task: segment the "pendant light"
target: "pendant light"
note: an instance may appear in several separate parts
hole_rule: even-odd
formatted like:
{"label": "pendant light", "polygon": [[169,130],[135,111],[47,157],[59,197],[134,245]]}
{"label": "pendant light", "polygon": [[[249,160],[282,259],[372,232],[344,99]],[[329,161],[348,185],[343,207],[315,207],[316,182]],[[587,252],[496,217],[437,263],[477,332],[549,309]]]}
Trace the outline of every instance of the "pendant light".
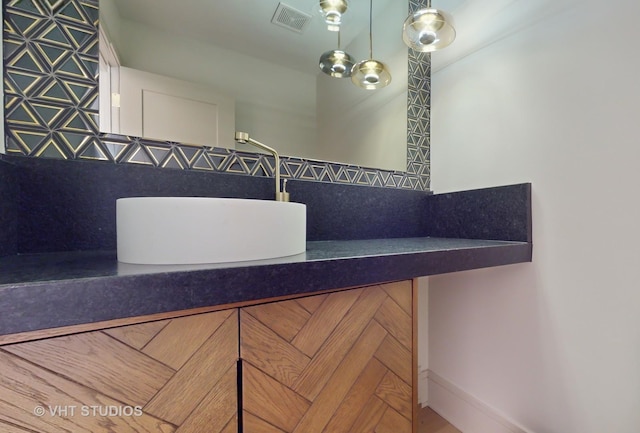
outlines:
{"label": "pendant light", "polygon": [[319,68],[326,74],[336,78],[345,78],[351,76],[351,71],[355,63],[355,59],[351,55],[340,49],[340,31],[338,31],[338,49],[328,51],[322,54],[319,61]]}
{"label": "pendant light", "polygon": [[453,42],[456,36],[455,30],[452,17],[446,12],[431,7],[431,1],[427,1],[427,7],[410,14],[404,23],[402,36],[404,43],[417,52],[432,52],[444,48]]}
{"label": "pendant light", "polygon": [[385,87],[391,82],[391,75],[386,65],[379,61],[373,59],[372,48],[372,6],[373,0],[370,0],[369,41],[369,59],[361,61],[355,65],[352,70],[351,79],[354,84],[368,90],[373,90]]}
{"label": "pendant light", "polygon": [[328,27],[327,27],[329,31],[338,31],[342,22],[342,16],[346,11],[348,7],[348,3],[347,0],[320,0],[319,3],[320,10]]}

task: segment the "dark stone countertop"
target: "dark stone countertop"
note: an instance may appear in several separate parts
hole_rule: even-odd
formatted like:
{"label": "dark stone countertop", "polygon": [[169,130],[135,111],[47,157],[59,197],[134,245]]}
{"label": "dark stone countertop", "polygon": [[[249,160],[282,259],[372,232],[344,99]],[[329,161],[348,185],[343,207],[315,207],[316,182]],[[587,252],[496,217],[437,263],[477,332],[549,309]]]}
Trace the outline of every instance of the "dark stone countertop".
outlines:
{"label": "dark stone countertop", "polygon": [[182,265],[178,266],[132,265],[117,262],[115,251],[68,252],[10,256],[0,259],[0,336],[9,334],[174,311],[256,300],[393,281],[444,273],[532,261],[532,246],[531,242],[521,242],[424,237],[365,240],[322,241],[309,242],[306,253],[280,259],[207,265]]}

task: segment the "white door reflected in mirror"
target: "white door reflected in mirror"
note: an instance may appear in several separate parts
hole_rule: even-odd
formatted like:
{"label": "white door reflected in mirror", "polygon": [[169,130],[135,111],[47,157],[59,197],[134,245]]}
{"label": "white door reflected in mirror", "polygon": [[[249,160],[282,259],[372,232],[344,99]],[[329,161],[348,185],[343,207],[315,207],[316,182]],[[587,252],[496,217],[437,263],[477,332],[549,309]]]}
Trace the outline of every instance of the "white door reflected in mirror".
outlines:
{"label": "white door reflected in mirror", "polygon": [[213,91],[210,87],[120,66],[119,70],[120,86],[119,117],[120,129],[111,132],[127,135],[212,147],[234,148],[235,102],[232,98]]}

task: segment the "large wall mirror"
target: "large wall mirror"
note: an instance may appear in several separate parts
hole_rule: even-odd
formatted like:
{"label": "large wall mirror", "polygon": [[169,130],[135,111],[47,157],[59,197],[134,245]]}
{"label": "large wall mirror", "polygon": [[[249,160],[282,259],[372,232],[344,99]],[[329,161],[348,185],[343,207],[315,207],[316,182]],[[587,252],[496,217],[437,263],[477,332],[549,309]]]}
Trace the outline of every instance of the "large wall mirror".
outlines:
{"label": "large wall mirror", "polygon": [[[407,49],[401,39],[402,23],[408,14],[408,1],[373,0],[373,56],[387,64],[391,70],[392,82],[388,87],[372,91],[355,87],[349,78],[332,78],[319,71],[318,62],[321,53],[338,47],[338,33],[328,30],[314,0],[286,0],[286,6],[293,9],[278,20],[278,0],[237,0],[230,2],[203,0],[100,0],[101,48],[104,64],[101,68],[100,131],[201,145],[215,145],[255,151],[255,148],[241,148],[233,142],[233,129],[249,132],[253,138],[275,147],[283,155],[400,171],[407,171]],[[188,123],[199,117],[205,123],[216,115],[215,110],[231,110],[231,117],[218,114],[216,128],[211,134],[205,130],[203,140],[197,136],[175,137],[162,129],[164,121],[153,127],[144,117],[162,105],[153,98],[170,99],[176,96],[164,91],[171,83],[187,83],[170,117],[185,116],[176,123]],[[352,0],[344,16],[340,38],[341,47],[360,61],[369,56],[369,0]],[[141,113],[130,113],[128,91],[134,92],[134,100],[146,99]],[[296,10],[310,17],[301,31],[290,30],[286,25],[299,26]],[[201,142],[208,136],[220,133],[219,141],[212,143]],[[140,83],[149,79],[161,80],[150,88]],[[105,94],[120,94],[120,102],[105,98]],[[206,111],[210,100],[214,112]],[[274,16],[280,25],[272,23]]]}

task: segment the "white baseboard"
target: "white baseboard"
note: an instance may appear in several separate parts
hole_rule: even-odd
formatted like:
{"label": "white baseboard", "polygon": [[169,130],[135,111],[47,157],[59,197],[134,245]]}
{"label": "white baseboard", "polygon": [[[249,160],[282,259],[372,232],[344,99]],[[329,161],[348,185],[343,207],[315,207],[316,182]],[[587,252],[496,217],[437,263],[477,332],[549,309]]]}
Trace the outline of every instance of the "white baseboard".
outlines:
{"label": "white baseboard", "polygon": [[[425,400],[428,406],[443,417],[463,433],[532,433],[514,423],[483,402],[432,371],[420,372],[419,379],[419,386],[422,386],[423,373],[426,373],[428,396]],[[421,405],[425,405],[421,396]]]}
{"label": "white baseboard", "polygon": [[418,375],[418,401],[420,406],[423,407],[428,406],[428,394],[429,396],[428,388],[429,384],[428,379],[429,370],[421,370]]}

